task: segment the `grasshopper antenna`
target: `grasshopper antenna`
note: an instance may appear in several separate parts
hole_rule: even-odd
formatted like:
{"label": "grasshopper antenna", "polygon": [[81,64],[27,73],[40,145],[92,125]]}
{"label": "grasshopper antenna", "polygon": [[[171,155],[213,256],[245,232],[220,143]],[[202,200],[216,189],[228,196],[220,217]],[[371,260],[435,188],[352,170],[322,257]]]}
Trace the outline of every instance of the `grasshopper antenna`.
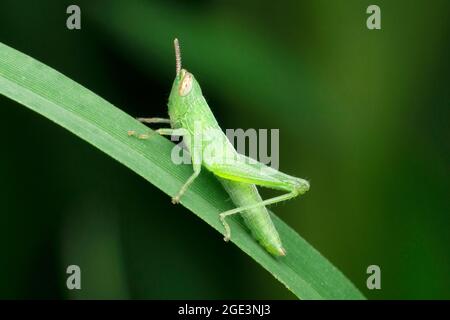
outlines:
{"label": "grasshopper antenna", "polygon": [[176,61],[176,75],[179,76],[181,71],[181,58],[179,42],[177,38],[175,38],[174,41],[174,45]]}

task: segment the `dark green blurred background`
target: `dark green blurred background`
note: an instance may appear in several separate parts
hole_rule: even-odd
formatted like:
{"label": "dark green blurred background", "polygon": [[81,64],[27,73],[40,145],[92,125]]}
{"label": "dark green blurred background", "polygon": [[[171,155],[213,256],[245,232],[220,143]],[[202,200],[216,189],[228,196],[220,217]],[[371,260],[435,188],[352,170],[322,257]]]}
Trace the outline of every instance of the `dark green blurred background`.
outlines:
{"label": "dark green blurred background", "polygon": [[[181,40],[184,66],[196,75],[211,106],[223,128],[280,128],[280,170],[311,180],[312,189],[305,197],[274,207],[275,212],[342,270],[368,298],[450,298],[450,230],[449,77],[450,1],[438,1],[204,1],[61,1],[1,0],[0,5],[0,41],[43,62],[70,77],[133,116],[165,116],[167,99],[175,71],[171,40],[176,36]],[[221,236],[181,206],[173,206],[168,196],[98,150],[44,118],[1,96],[0,103],[2,154],[0,161],[0,298],[295,298],[282,285],[232,244],[225,244]],[[67,291],[65,270],[68,264],[78,264],[82,271],[82,291]],[[366,290],[366,268],[373,263],[382,267],[382,291]],[[72,32],[66,28],[66,7],[78,3],[82,13],[82,30]],[[382,29],[371,31],[366,28],[366,7],[372,3],[381,6]]]}

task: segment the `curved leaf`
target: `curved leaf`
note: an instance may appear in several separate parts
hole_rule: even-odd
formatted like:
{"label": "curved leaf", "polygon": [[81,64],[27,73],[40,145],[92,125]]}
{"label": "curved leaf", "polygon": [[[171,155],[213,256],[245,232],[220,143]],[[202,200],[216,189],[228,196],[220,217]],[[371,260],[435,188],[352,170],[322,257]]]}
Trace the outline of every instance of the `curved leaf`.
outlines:
{"label": "curved leaf", "polygon": [[[155,134],[150,140],[140,140],[128,137],[127,130],[146,131],[148,128],[92,92],[47,66],[5,45],[0,43],[0,93],[33,110],[60,125],[101,150],[129,168],[172,197],[193,170],[189,166],[173,164],[170,160],[170,155],[173,145],[170,141]],[[259,263],[296,295],[303,299],[363,299],[362,295],[345,276],[293,230],[274,215],[274,221],[288,253],[286,257],[277,259],[270,255],[256,243],[238,218],[230,219],[230,225],[233,231],[232,240],[237,246]],[[227,195],[213,176],[207,173],[203,173],[181,200],[183,205],[219,232],[224,232],[218,217],[219,213],[230,208],[232,204],[226,201]]]}

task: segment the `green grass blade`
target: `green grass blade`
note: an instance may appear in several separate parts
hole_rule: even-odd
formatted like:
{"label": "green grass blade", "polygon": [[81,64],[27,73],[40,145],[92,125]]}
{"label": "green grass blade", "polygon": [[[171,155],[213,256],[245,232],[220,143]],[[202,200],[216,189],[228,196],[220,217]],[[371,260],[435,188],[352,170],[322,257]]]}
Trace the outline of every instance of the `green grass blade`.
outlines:
{"label": "green grass blade", "polygon": [[[150,182],[169,195],[174,195],[193,170],[188,165],[174,165],[169,158],[173,144],[165,138],[155,135],[149,140],[139,140],[127,136],[127,130],[146,131],[148,128],[92,92],[47,66],[5,45],[0,43],[0,93],[35,111],[65,128],[117,160]],[[362,295],[347,278],[294,231],[274,215],[275,225],[279,231],[288,253],[287,257],[280,259],[273,258],[254,241],[238,218],[229,220],[233,231],[232,240],[237,246],[259,263],[298,297],[304,299],[363,299]],[[218,181],[210,174],[204,171],[182,200],[182,204],[218,231],[222,232],[223,228],[217,214],[232,207]]]}

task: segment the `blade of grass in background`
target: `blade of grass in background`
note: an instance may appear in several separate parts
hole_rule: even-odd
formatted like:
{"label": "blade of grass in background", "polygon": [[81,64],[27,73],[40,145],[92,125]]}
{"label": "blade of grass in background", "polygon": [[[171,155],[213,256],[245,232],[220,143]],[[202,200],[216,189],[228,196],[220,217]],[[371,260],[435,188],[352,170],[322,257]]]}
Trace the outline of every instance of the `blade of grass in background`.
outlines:
{"label": "blade of grass in background", "polygon": [[[65,128],[117,160],[150,182],[169,195],[174,195],[193,170],[188,165],[176,165],[171,162],[170,155],[173,144],[165,138],[155,135],[149,140],[140,140],[128,137],[127,130],[146,131],[148,128],[95,94],[49,67],[5,45],[0,43],[0,93],[37,112]],[[271,256],[256,243],[237,218],[229,222],[233,231],[232,241],[241,249],[259,263],[296,295],[303,299],[363,299],[362,295],[348,279],[293,230],[274,215],[275,225],[280,233],[288,253],[287,257],[278,260]],[[231,208],[232,204],[228,201],[225,192],[211,174],[203,173],[182,200],[182,204],[218,231],[223,232],[218,213]],[[196,237],[187,230],[186,236]],[[18,118],[17,132],[21,132]],[[220,254],[220,252],[209,252],[205,254]],[[31,159],[40,155],[29,155]],[[52,139],[43,135],[42,139]]]}

